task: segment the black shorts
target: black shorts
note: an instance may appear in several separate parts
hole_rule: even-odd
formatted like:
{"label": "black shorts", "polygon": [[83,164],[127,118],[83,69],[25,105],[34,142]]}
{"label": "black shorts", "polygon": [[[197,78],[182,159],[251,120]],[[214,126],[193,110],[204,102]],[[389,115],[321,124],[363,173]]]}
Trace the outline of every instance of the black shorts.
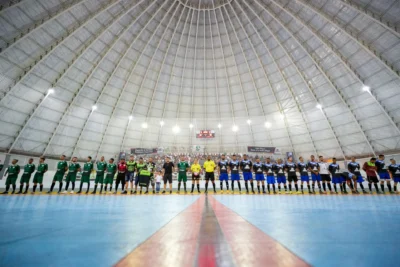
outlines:
{"label": "black shorts", "polygon": [[298,180],[297,175],[288,175],[288,181],[291,182],[297,182]]}
{"label": "black shorts", "polygon": [[367,181],[370,183],[378,183],[379,182],[378,177],[374,176],[367,176]]}
{"label": "black shorts", "polygon": [[331,178],[329,174],[320,174],[321,178],[322,181],[326,181],[330,182],[331,180]]}
{"label": "black shorts", "polygon": [[195,180],[200,180],[200,174],[196,175],[192,174],[192,180],[197,181]]}
{"label": "black shorts", "polygon": [[172,181],[172,174],[164,174],[163,180],[165,184],[166,182],[167,184],[167,180],[171,185]]}
{"label": "black shorts", "polygon": [[119,173],[117,174],[116,183],[117,184],[121,183],[121,184],[125,183],[125,177],[126,173],[125,172],[123,173]]}
{"label": "black shorts", "polygon": [[206,181],[210,180],[213,181],[215,180],[214,173],[215,172],[206,172],[205,177]]}

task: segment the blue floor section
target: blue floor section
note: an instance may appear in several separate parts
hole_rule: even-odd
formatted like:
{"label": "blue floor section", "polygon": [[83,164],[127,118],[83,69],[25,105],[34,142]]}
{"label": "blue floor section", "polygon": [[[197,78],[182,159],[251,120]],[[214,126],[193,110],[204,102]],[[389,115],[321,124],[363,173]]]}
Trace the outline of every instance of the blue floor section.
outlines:
{"label": "blue floor section", "polygon": [[229,196],[219,195],[215,198],[254,225],[276,240],[310,264],[314,266],[381,266],[399,266],[400,232],[400,196],[276,196],[272,197],[254,196]]}
{"label": "blue floor section", "polygon": [[196,200],[199,196],[131,196],[127,197],[119,196],[23,196],[17,197],[8,196],[0,198],[0,266],[110,266],[116,263],[122,258]]}

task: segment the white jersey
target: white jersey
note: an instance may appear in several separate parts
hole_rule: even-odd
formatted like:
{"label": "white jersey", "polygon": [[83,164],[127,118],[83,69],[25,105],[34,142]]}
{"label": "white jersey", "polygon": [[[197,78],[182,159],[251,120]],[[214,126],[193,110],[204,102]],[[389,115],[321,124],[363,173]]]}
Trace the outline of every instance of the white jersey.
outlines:
{"label": "white jersey", "polygon": [[320,169],[319,173],[325,175],[325,174],[329,174],[328,164],[324,162],[318,162]]}

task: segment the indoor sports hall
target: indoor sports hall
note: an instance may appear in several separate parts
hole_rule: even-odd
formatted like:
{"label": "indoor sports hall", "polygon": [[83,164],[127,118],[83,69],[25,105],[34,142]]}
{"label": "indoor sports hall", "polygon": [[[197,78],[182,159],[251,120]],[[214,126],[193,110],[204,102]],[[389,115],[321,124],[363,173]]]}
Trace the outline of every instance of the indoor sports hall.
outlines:
{"label": "indoor sports hall", "polygon": [[275,266],[390,267],[399,265],[400,219],[400,2],[396,0],[37,0],[2,0],[0,8],[0,266],[63,266],[254,267]]}

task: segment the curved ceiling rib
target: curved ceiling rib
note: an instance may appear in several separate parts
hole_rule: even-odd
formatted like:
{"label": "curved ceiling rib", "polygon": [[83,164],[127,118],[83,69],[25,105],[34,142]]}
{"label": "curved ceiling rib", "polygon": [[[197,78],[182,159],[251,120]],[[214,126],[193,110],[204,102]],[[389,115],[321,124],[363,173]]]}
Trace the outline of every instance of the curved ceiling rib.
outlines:
{"label": "curved ceiling rib", "polygon": [[102,14],[106,10],[117,4],[119,4],[118,0],[113,0],[114,4],[108,6],[106,5],[102,7],[100,12],[98,13],[93,12],[90,17],[89,15],[84,23],[79,23],[64,35],[60,37],[57,41],[53,42],[49,49],[45,50],[45,52],[37,57],[34,61],[34,64],[26,68],[23,68],[23,72],[19,75],[12,86],[4,93],[4,97],[0,101],[0,105],[5,98],[6,98],[8,94],[12,93],[13,89],[17,88],[18,85],[35,70],[35,67],[39,66],[43,62],[48,59],[49,55],[50,57],[54,51],[66,42],[68,38],[83,28],[94,18]]}
{"label": "curved ceiling rib", "polygon": [[[279,19],[263,6],[256,0],[255,0],[257,4],[273,18],[281,27],[285,29],[292,39],[296,42],[299,47],[301,47],[313,62],[320,72],[328,82],[330,86],[335,92],[342,102],[347,109],[351,112],[353,120],[358,127],[363,136],[371,150],[375,156],[375,152],[372,145],[370,140],[367,137],[364,131],[360,126],[360,124],[355,115],[353,110],[351,109],[349,104],[338,90],[338,88],[331,79],[329,75],[324,71],[320,63],[314,57],[310,51],[305,47],[305,43],[298,39]],[[339,140],[338,141],[337,135],[332,126],[329,120],[327,118],[330,127],[334,134],[335,138],[341,149],[344,158],[344,152]],[[326,119],[327,117],[326,113],[323,106],[322,110]],[[260,20],[262,21],[258,14],[252,9],[253,13],[255,13]],[[310,91],[312,91],[309,84],[310,83],[306,83]],[[314,92],[313,94],[312,94],[316,100],[318,100]],[[283,47],[283,45],[276,39],[279,44]],[[304,73],[300,76],[304,79]],[[297,64],[293,63],[296,67],[298,69]],[[288,53],[286,48],[283,49]],[[275,36],[271,31],[269,32]]]}
{"label": "curved ceiling rib", "polygon": [[[393,27],[389,22],[385,21],[380,18],[376,18],[374,13],[369,13],[369,12],[356,3],[350,1],[344,0],[336,0],[338,1],[343,5],[351,8],[357,11],[364,16],[368,17],[376,23],[380,25],[397,37],[400,38],[400,29]],[[396,4],[396,1],[393,1],[392,5]]]}
{"label": "curved ceiling rib", "polygon": [[[332,53],[342,62],[345,67],[349,72],[360,84],[360,88],[365,85],[361,78],[361,76],[356,72],[355,68],[351,67],[349,62],[344,58],[337,49],[333,47],[333,45],[329,43],[317,32],[313,28],[302,21],[303,20],[297,16],[299,15],[294,14],[287,8],[273,1],[272,3],[276,4],[281,10],[290,16],[298,22],[305,28],[312,32],[315,37],[323,44],[330,49]],[[376,98],[373,94],[369,94],[373,99],[376,104],[377,104],[389,121],[396,129],[400,135],[400,130],[388,112]]]}
{"label": "curved ceiling rib", "polygon": [[5,3],[0,4],[0,14],[4,11],[8,9],[9,8],[19,6],[22,2],[23,4],[24,0],[11,0],[7,1],[3,2]]}
{"label": "curved ceiling rib", "polygon": [[[126,27],[125,27],[123,31],[119,34],[118,38],[116,38],[112,41],[111,45],[109,45],[106,51],[100,58],[101,58],[95,65],[95,66],[90,72],[88,76],[85,80],[83,84],[77,91],[68,106],[65,110],[55,129],[52,134],[50,139],[47,144],[44,150],[43,155],[47,155],[46,154],[52,142],[64,120],[64,119],[70,110],[70,109],[75,103],[79,98],[80,94],[82,90],[87,84],[90,80],[93,75],[107,56],[113,49],[117,43],[122,37],[129,29],[133,25],[134,25],[135,20],[134,20]],[[128,12],[132,10],[138,5],[144,1],[145,0],[141,0],[139,3],[134,6],[127,12],[124,14],[128,14]],[[144,14],[145,10],[146,12],[148,7],[140,14]],[[113,24],[117,22],[116,20]]]}
{"label": "curved ceiling rib", "polygon": [[[313,149],[317,155],[317,149],[315,145],[314,141],[312,137],[303,113],[302,112],[297,100],[295,98],[292,91],[291,87],[288,82],[284,75],[282,70],[271,53],[270,51],[261,38],[260,38],[269,56],[278,70],[282,80],[285,84],[288,89],[289,93],[297,108],[297,111],[301,114],[303,122],[306,126],[308,135],[313,146]],[[255,54],[257,58],[260,65],[261,66],[263,65],[262,64],[259,56],[255,49],[250,37],[245,30],[237,15],[235,11],[231,5],[229,5],[232,9],[234,14],[238,21],[241,26],[243,32],[245,33],[246,37],[249,42],[254,54]],[[256,84],[255,84],[253,75],[249,66],[248,61],[246,61],[248,69],[252,77],[253,84],[256,89]],[[243,48],[238,37],[237,36],[236,31],[234,31],[241,48],[244,57],[246,56],[245,55],[243,51]],[[267,75],[268,74],[264,73],[267,80],[269,80]],[[296,152],[295,148],[293,147],[292,146],[293,152]],[[232,23],[229,17],[229,21]],[[275,90],[272,88],[271,86],[271,90]],[[281,104],[282,106],[282,102],[280,102]],[[265,116],[265,112],[263,115]],[[232,27],[233,29],[233,24]]]}

